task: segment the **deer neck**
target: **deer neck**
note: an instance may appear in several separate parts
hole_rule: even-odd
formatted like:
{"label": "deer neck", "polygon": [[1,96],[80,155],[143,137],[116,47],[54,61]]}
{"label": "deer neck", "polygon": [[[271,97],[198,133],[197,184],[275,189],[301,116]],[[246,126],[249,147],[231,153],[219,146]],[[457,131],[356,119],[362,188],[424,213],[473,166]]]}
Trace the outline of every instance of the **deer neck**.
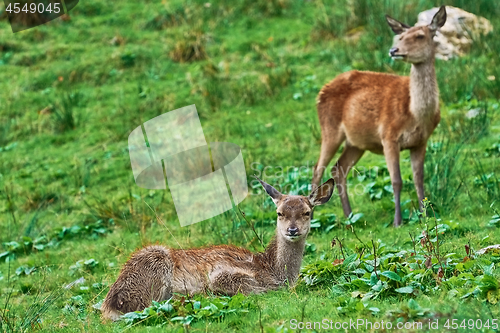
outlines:
{"label": "deer neck", "polygon": [[410,111],[417,119],[428,118],[436,113],[440,109],[438,108],[439,102],[439,92],[436,78],[434,62],[434,56],[432,59],[426,62],[417,64],[412,64],[410,76]]}
{"label": "deer neck", "polygon": [[276,236],[271,242],[266,250],[266,254],[269,255],[274,262],[273,268],[274,272],[273,272],[280,281],[284,281],[287,280],[290,285],[294,285],[299,275],[305,244],[305,238],[295,242],[290,242],[280,236]]}

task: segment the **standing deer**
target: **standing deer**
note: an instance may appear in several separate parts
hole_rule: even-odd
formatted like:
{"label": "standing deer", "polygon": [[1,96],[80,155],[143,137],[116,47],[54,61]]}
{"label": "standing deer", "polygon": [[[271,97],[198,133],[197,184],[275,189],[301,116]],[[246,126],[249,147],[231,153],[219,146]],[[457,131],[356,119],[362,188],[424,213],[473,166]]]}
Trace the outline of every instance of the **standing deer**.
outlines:
{"label": "standing deer", "polygon": [[446,18],[445,6],[441,6],[429,25],[410,27],[386,15],[386,19],[395,34],[400,35],[388,54],[394,59],[401,59],[411,64],[411,72],[409,77],[372,72],[351,71],[341,74],[322,88],[317,99],[317,107],[322,134],[322,142],[320,156],[314,169],[313,190],[319,183],[325,169],[343,141],[345,141],[344,151],[332,170],[332,176],[337,186],[345,216],[349,216],[351,212],[346,185],[346,177],[352,166],[356,164],[366,150],[379,154],[384,154],[389,172],[393,189],[395,206],[394,227],[400,226],[401,222],[400,194],[402,187],[399,160],[401,150],[409,148],[414,181],[421,209],[424,196],[423,178],[426,147],[428,139],[440,121],[439,95],[434,66],[435,46],[433,38],[437,30],[445,24]]}
{"label": "standing deer", "polygon": [[326,203],[330,198],[334,189],[334,181],[330,179],[314,191],[308,197],[282,194],[273,187],[257,178],[277,207],[277,229],[274,237],[263,253],[254,254],[245,249],[232,246],[221,245],[189,250],[171,249],[158,245],[146,247],[133,254],[121,271],[116,282],[112,285],[102,305],[101,310],[105,318],[116,320],[124,313],[141,310],[149,306],[153,300],[162,301],[170,298],[173,293],[194,294],[209,291],[218,294],[234,295],[240,292],[245,294],[259,293],[278,288],[286,284],[294,285],[298,277],[305,246],[305,241],[310,229],[312,211],[315,206]]}

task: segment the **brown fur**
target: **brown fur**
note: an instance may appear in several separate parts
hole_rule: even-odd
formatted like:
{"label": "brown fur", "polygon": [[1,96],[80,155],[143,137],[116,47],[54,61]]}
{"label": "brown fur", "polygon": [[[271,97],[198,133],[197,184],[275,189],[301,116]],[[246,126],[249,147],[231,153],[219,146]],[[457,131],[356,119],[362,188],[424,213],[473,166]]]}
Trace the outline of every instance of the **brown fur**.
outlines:
{"label": "brown fur", "polygon": [[420,202],[424,199],[423,180],[423,166],[427,141],[440,120],[439,95],[434,66],[434,56],[435,46],[433,39],[436,30],[446,22],[446,13],[443,6],[428,26],[411,28],[389,17],[387,21],[399,38],[390,52],[391,56],[402,59],[412,64],[410,77],[365,71],[352,71],[341,74],[322,88],[318,96],[317,107],[322,134],[321,154],[314,171],[313,188],[318,185],[326,167],[342,143],[346,141],[344,151],[332,170],[332,175],[337,184],[345,216],[349,216],[351,209],[346,190],[346,177],[351,168],[361,157],[366,150],[385,156],[395,196],[395,209],[394,226],[401,225],[400,194],[402,186],[399,163],[400,150],[409,149],[417,194]]}
{"label": "brown fur", "polygon": [[144,309],[151,304],[152,300],[161,301],[168,299],[175,293],[190,294],[211,292],[226,295],[234,295],[240,292],[245,294],[260,293],[278,288],[286,284],[294,285],[299,274],[306,238],[309,232],[313,206],[328,202],[335,186],[331,178],[308,197],[283,195],[267,183],[261,181],[267,193],[271,196],[277,207],[278,218],[276,234],[264,252],[255,254],[245,249],[227,245],[218,245],[205,248],[184,250],[180,249],[172,249],[159,245],[149,246],[134,253],[122,269],[117,280],[112,286],[102,305],[101,310],[105,318],[117,320],[121,314]]}

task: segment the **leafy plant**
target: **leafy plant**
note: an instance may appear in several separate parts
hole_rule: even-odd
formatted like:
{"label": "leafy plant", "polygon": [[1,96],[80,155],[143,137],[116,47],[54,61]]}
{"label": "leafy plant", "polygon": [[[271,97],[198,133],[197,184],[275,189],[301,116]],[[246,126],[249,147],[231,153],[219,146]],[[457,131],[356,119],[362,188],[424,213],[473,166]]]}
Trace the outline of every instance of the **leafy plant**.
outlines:
{"label": "leafy plant", "polygon": [[129,51],[130,52],[126,52],[120,55],[120,58],[122,66],[126,68],[134,66],[135,64],[136,56],[137,58],[136,54]]}
{"label": "leafy plant", "polygon": [[319,90],[319,88],[315,82],[317,76],[313,75],[308,75],[310,76],[307,76],[302,80],[294,84],[295,87],[298,91],[293,94],[293,100],[297,100],[301,99],[304,95],[311,94],[317,94]]}
{"label": "leafy plant", "polygon": [[65,304],[62,310],[62,313],[75,315],[78,319],[82,319],[81,320],[86,318],[86,309],[87,303],[81,295],[77,295],[70,297],[70,298]]}
{"label": "leafy plant", "polygon": [[28,254],[34,251],[43,251],[44,249],[58,246],[60,242],[79,236],[89,236],[95,238],[110,231],[109,227],[115,224],[111,218],[108,223],[104,223],[102,220],[82,226],[78,225],[74,225],[70,227],[64,227],[53,230],[50,235],[43,235],[34,239],[27,236],[22,237],[20,241],[13,241],[1,243],[6,251],[0,253],[0,259],[5,258],[5,261],[11,261],[22,254]]}
{"label": "leafy plant", "polygon": [[[484,258],[477,258],[466,244],[466,257],[453,253],[443,254],[440,248],[443,235],[453,228],[446,224],[438,224],[436,219],[428,216],[426,212],[432,209],[428,200],[424,200],[424,210],[422,214],[424,229],[418,237],[414,238],[410,234],[413,250],[392,249],[380,242],[377,247],[373,243],[373,252],[364,254],[366,247],[362,247],[360,253],[345,254],[345,248],[339,240],[332,241],[333,246],[339,245],[343,259],[325,259],[305,266],[300,275],[307,286],[330,286],[334,295],[341,295],[350,292],[353,298],[360,297],[364,303],[371,299],[384,298],[390,296],[401,295],[436,294],[446,290],[450,291],[452,295],[466,298],[470,296],[481,297],[491,303],[498,300],[498,280],[493,274],[494,263]],[[434,227],[429,229],[428,224],[434,221]],[[455,229],[457,225],[451,224]]]}
{"label": "leafy plant", "polygon": [[82,271],[91,272],[98,266],[99,262],[92,258],[91,259],[85,260],[80,260],[78,261],[73,265],[69,267],[69,273],[71,276],[76,274],[77,273],[81,273]]}
{"label": "leafy plant", "polygon": [[195,321],[217,319],[221,318],[231,313],[237,313],[248,312],[249,307],[252,307],[251,303],[246,302],[244,295],[240,294],[231,297],[217,297],[207,298],[198,295],[191,299],[187,299],[184,297],[172,299],[162,302],[153,301],[153,305],[141,311],[131,312],[123,315],[121,318],[130,326],[136,324],[151,326],[162,325],[168,323],[179,323],[184,325],[188,325]]}
{"label": "leafy plant", "polygon": [[34,266],[31,267],[26,265],[21,265],[23,266],[18,267],[15,272],[17,276],[19,276],[23,275],[27,276],[36,271],[36,267]]}
{"label": "leafy plant", "polygon": [[389,317],[397,320],[401,319],[405,322],[410,321],[414,321],[419,319],[428,318],[434,315],[433,311],[430,309],[421,307],[414,299],[410,299],[407,303],[402,305],[399,309],[391,310],[387,313]]}
{"label": "leafy plant", "polygon": [[491,219],[488,223],[489,226],[493,226],[497,227],[500,226],[500,214],[496,214],[494,215],[493,215]]}
{"label": "leafy plant", "polygon": [[500,143],[496,143],[491,146],[491,147],[486,149],[486,151],[485,156],[488,157],[496,156],[500,156]]}

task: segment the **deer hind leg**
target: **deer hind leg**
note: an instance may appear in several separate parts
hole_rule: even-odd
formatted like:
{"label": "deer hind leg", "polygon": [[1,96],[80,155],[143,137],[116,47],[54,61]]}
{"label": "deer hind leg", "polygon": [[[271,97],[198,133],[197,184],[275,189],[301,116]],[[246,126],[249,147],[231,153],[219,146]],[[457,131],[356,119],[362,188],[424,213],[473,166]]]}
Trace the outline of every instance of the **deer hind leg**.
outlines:
{"label": "deer hind leg", "polygon": [[209,277],[210,282],[209,285],[209,289],[213,292],[217,294],[221,294],[231,296],[238,294],[239,292],[243,294],[258,293],[264,292],[266,289],[259,285],[256,279],[249,275],[241,272],[232,272],[225,270],[221,270],[223,271],[213,272]]}
{"label": "deer hind leg", "polygon": [[347,192],[347,183],[346,178],[352,166],[356,164],[363,155],[364,151],[360,149],[350,145],[346,142],[344,151],[335,165],[331,170],[332,176],[336,183],[344,213],[347,218],[350,215],[352,211],[351,209]]}
{"label": "deer hind leg", "polygon": [[326,168],[339,148],[345,137],[340,135],[333,136],[329,136],[323,135],[319,160],[318,161],[314,168],[313,174],[312,187],[313,190],[319,186],[321,179]]}
{"label": "deer hind leg", "polygon": [[172,291],[172,278],[173,266],[169,254],[169,250],[154,246],[142,250],[132,256],[122,270],[117,280],[111,287],[101,307],[101,310],[104,317],[112,320],[117,320],[124,313],[141,310],[151,305],[152,300],[158,301],[162,301],[171,297]]}
{"label": "deer hind leg", "polygon": [[402,220],[400,202],[400,195],[402,187],[402,180],[400,172],[400,166],[399,162],[400,152],[400,148],[398,143],[385,141],[383,143],[384,153],[391,180],[393,190],[394,194],[395,210],[394,223],[394,227],[398,227],[401,223]]}
{"label": "deer hind leg", "polygon": [[421,211],[423,208],[423,204],[422,202],[424,198],[424,163],[426,151],[426,144],[422,145],[422,146],[415,148],[410,151],[410,155],[413,174],[414,182],[419,202],[419,207]]}

